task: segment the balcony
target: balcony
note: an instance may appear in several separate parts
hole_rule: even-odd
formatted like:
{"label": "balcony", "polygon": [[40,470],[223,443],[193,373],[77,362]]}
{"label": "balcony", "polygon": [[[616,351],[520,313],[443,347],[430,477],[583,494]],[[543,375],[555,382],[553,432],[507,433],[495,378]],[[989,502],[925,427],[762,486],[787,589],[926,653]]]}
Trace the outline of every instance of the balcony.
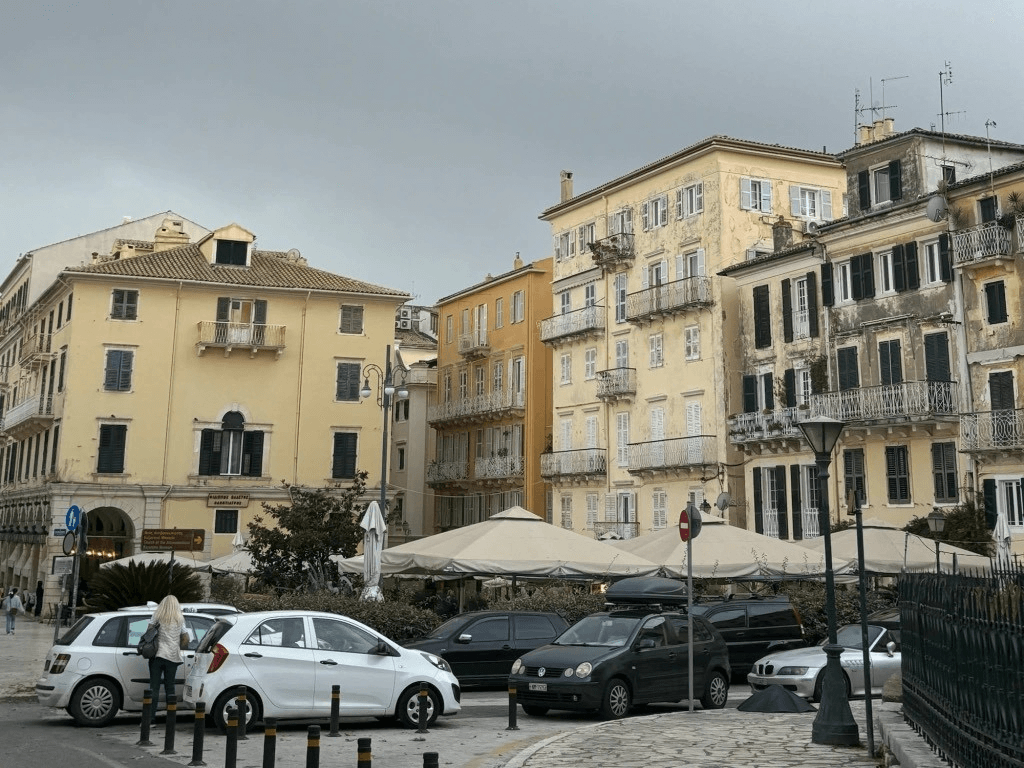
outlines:
{"label": "balcony", "polygon": [[924,421],[954,417],[958,414],[956,382],[914,381],[888,385],[875,386],[811,395],[809,402],[808,418],[823,416],[850,422],[888,422]]}
{"label": "balcony", "polygon": [[521,456],[493,456],[491,457],[477,457],[474,462],[474,478],[480,480],[496,480],[519,479],[523,477],[525,469],[525,459]]}
{"label": "balcony", "polygon": [[[991,259],[1010,258],[1011,250],[1011,232],[996,222],[989,222],[964,230],[952,232],[953,259],[955,265],[966,265]],[[1018,224],[1023,223],[1022,217],[1018,217]]]}
{"label": "balcony", "polygon": [[639,474],[664,471],[688,469],[717,463],[716,437],[712,435],[693,436],[627,444],[627,471],[631,474]]}
{"label": "balcony", "polygon": [[26,368],[46,363],[56,355],[51,349],[52,335],[44,333],[28,335],[23,341],[19,358],[19,366]]}
{"label": "balcony", "polygon": [[486,356],[490,353],[490,347],[487,337],[486,329],[481,328],[467,333],[460,334],[458,338],[458,353],[468,359],[474,359]]}
{"label": "balcony", "polygon": [[595,538],[610,538],[615,537],[619,539],[631,539],[639,536],[639,524],[636,522],[599,522],[595,521],[593,527]]}
{"label": "balcony", "polygon": [[1016,409],[960,414],[960,445],[963,450],[972,452],[1024,450],[1024,410]]}
{"label": "balcony", "polygon": [[627,265],[632,262],[635,256],[634,245],[634,235],[630,233],[617,233],[601,239],[589,245],[594,263],[602,268],[606,272],[613,271],[620,265]]}
{"label": "balcony", "polygon": [[632,368],[614,368],[597,372],[597,398],[607,402],[614,402],[621,399],[627,399],[633,397],[636,392],[636,370]]}
{"label": "balcony", "polygon": [[462,423],[471,423],[496,420],[522,411],[525,407],[525,391],[516,392],[503,390],[473,397],[462,398],[433,406],[428,410],[428,422],[432,425],[440,424],[451,425]]}
{"label": "balcony", "polygon": [[272,351],[279,358],[285,347],[285,325],[276,325],[199,321],[198,328],[197,356],[202,356],[208,347],[223,349],[224,356],[228,358],[235,349],[247,350],[250,357],[255,357],[259,351]]}
{"label": "balcony", "polygon": [[430,485],[442,485],[462,481],[468,479],[468,460],[456,460],[454,461],[436,461],[429,464],[426,471],[426,482]]}
{"label": "balcony", "polygon": [[559,343],[579,338],[602,334],[605,328],[606,310],[602,307],[591,306],[547,318],[541,322],[540,333],[540,340],[545,343]]}
{"label": "balcony", "polygon": [[13,406],[5,414],[2,423],[2,430],[9,437],[19,440],[46,430],[53,422],[53,396],[37,395]]}
{"label": "balcony", "polygon": [[606,449],[590,448],[541,454],[540,471],[541,477],[547,480],[558,481],[577,479],[582,480],[606,476]]}
{"label": "balcony", "polygon": [[796,422],[809,413],[809,409],[784,408],[738,414],[728,420],[729,438],[734,445],[769,440],[798,439],[802,436]]}
{"label": "balcony", "polygon": [[627,295],[626,316],[627,321],[634,322],[652,318],[656,316],[674,314],[695,308],[708,306],[712,303],[710,278],[706,276],[694,276],[652,287]]}

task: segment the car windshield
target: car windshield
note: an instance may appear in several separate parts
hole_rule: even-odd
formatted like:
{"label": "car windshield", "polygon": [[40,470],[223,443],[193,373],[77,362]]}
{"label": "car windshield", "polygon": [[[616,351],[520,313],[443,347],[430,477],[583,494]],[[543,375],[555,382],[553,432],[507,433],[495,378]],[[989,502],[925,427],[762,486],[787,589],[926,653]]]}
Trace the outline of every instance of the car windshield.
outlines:
{"label": "car windshield", "polygon": [[82,633],[89,624],[93,621],[95,617],[87,614],[83,616],[71,627],[58,638],[54,645],[71,645]]}
{"label": "car windshield", "polygon": [[[860,625],[845,625],[837,630],[837,643],[845,648],[854,649],[862,649],[862,630]],[[868,629],[869,647],[873,644],[883,630],[881,627],[869,625]],[[819,644],[823,646],[829,643],[827,638]]]}
{"label": "car windshield", "polygon": [[606,615],[593,615],[584,618],[571,627],[555,640],[554,645],[592,645],[616,647],[624,646],[627,642],[640,622],[640,618],[634,616],[630,617]]}
{"label": "car windshield", "polygon": [[453,629],[465,622],[465,617],[461,616],[457,616],[443,623],[425,635],[423,637],[432,639],[443,638],[451,634]]}

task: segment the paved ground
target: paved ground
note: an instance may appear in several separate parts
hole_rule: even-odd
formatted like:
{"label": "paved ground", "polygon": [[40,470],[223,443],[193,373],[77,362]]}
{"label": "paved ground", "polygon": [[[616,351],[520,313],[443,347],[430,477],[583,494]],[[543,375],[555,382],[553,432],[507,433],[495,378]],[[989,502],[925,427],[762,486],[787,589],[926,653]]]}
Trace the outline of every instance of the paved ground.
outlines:
{"label": "paved ground", "polygon": [[[320,765],[346,765],[355,761],[357,738],[372,737],[372,757],[387,768],[420,768],[425,752],[438,752],[440,765],[462,768],[577,768],[581,765],[613,765],[617,768],[873,768],[879,762],[869,758],[865,747],[843,748],[811,744],[810,735],[815,713],[793,714],[744,713],[734,709],[688,712],[683,708],[651,709],[652,714],[607,723],[568,713],[534,719],[518,713],[520,731],[507,731],[507,706],[501,693],[467,701],[463,716],[442,719],[425,735],[373,722],[343,725],[341,738],[329,738],[325,726],[320,744]],[[0,698],[32,696],[45,654],[53,640],[53,626],[19,618],[15,636],[0,635]],[[875,702],[875,744],[887,738],[900,750],[902,768],[942,768],[946,765],[903,723],[898,705]],[[282,726],[277,742],[277,765],[304,765],[308,742],[304,726]],[[188,765],[192,752],[192,716],[183,712],[176,730],[176,755],[167,756],[169,762]],[[264,744],[261,731],[238,745],[238,766],[261,766]],[[134,743],[138,738],[138,717],[127,716],[103,735],[120,742]],[[225,738],[209,729],[203,759],[211,766],[224,765]],[[155,755],[163,749],[164,726],[160,717],[150,738],[158,746],[141,748]],[[853,701],[850,706],[866,741],[864,701]],[[46,716],[67,717],[56,710],[45,710]]]}

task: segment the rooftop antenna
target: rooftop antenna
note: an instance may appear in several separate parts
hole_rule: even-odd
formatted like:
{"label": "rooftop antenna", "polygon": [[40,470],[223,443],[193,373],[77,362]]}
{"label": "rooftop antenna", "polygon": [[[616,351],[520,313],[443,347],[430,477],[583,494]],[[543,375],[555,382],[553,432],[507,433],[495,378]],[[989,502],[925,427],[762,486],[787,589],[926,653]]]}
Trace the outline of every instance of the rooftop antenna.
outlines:
{"label": "rooftop antenna", "polygon": [[885,105],[884,86],[887,80],[903,79],[910,76],[896,76],[882,79],[882,105],[876,105],[873,98],[873,79],[869,81],[869,102],[867,106],[862,106],[860,100],[860,93],[859,89],[855,89],[855,143],[857,140],[858,128],[862,115],[867,112],[871,112],[871,122],[874,122],[878,113],[880,113],[883,120],[885,117],[885,110],[897,108],[898,105]]}
{"label": "rooftop antenna", "polygon": [[994,196],[994,185],[993,170],[991,150],[991,141],[989,133],[990,127],[996,127],[997,123],[993,120],[990,119],[985,121],[987,148],[989,165],[990,185],[990,189],[993,196]]}
{"label": "rooftop antenna", "polygon": [[953,75],[950,62],[945,61],[943,70],[939,72],[940,100],[940,120],[942,139],[942,148],[943,160],[946,160],[945,141],[945,118],[947,115],[951,116],[955,114],[964,114],[965,111],[947,112],[944,109],[944,85],[952,84],[953,80]]}
{"label": "rooftop antenna", "polygon": [[899,105],[893,105],[889,106],[885,105],[885,82],[893,80],[906,79],[910,77],[905,75],[903,76],[893,76],[881,79],[882,87],[882,100],[883,104],[880,108],[882,111],[882,119],[886,119],[885,111],[886,109],[895,108]]}

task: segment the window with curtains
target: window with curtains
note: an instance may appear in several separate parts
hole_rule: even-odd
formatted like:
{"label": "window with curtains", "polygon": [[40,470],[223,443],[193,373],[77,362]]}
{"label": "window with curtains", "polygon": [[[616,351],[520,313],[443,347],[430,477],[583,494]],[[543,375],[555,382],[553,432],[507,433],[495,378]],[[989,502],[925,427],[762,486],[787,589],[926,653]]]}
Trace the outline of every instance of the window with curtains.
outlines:
{"label": "window with curtains", "polygon": [[885,453],[887,480],[888,501],[892,504],[909,504],[911,500],[909,473],[909,457],[908,446],[902,445],[886,446]]}
{"label": "window with curtains", "polygon": [[259,430],[246,430],[243,415],[236,411],[230,411],[223,416],[220,429],[203,429],[201,433],[198,475],[203,476],[241,476],[258,477],[262,476],[264,432]]}

